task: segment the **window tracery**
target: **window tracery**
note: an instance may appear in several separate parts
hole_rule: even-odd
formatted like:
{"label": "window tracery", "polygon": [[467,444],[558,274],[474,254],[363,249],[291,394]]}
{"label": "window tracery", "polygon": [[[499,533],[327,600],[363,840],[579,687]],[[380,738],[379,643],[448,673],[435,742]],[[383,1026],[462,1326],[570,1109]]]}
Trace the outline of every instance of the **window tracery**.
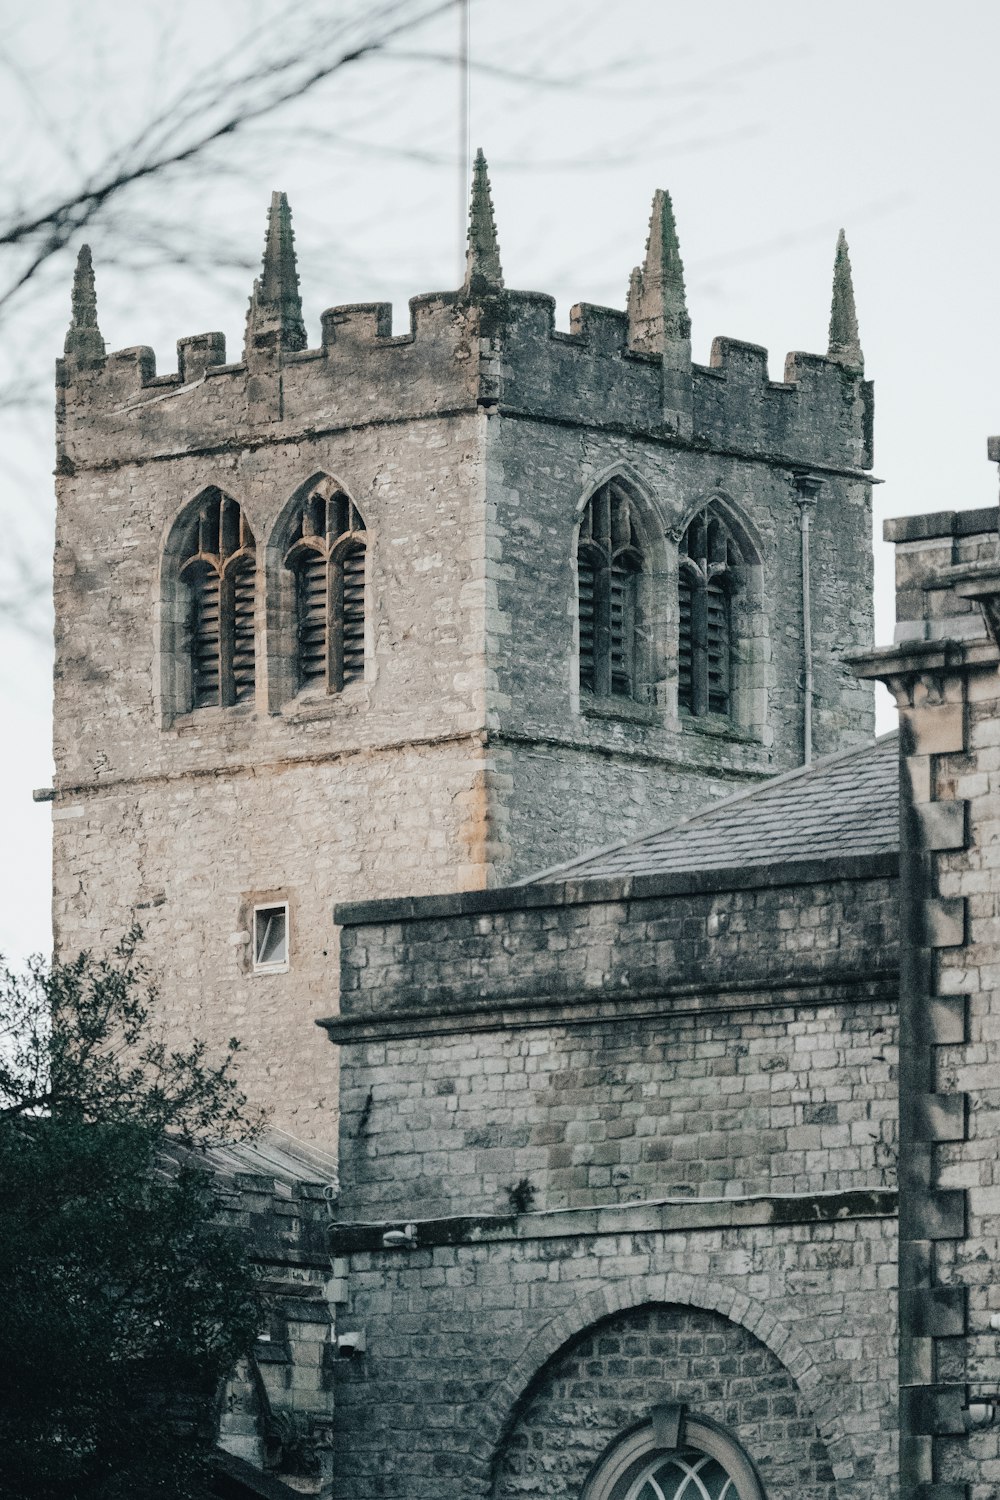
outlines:
{"label": "window tracery", "polygon": [[741,1500],[734,1479],[716,1458],[693,1449],[656,1458],[633,1483],[628,1492],[627,1500]]}
{"label": "window tracery", "polygon": [[312,489],[303,501],[284,563],[295,574],[297,625],[296,664],[299,690],[314,688],[333,694],[364,677],[365,645],[365,586],[367,546],[364,521],[351,499],[327,479]]}
{"label": "window tracery", "polygon": [[745,558],[731,527],[716,507],[709,505],[692,518],[680,542],[678,565],[678,708],[694,716],[712,715],[733,716],[733,675],[736,655],[733,604]]}
{"label": "window tracery", "polygon": [[639,685],[638,652],[639,606],[638,584],[643,568],[642,546],[629,493],[619,481],[611,480],[592,494],[581,519],[577,553],[579,645],[579,675],[581,688],[599,697],[637,698]]}
{"label": "window tracery", "polygon": [[215,487],[202,494],[182,541],[178,578],[186,585],[188,597],[187,643],[190,666],[190,708],[225,707],[253,699],[255,691],[255,631],[256,553],[254,536],[240,503]]}
{"label": "window tracery", "polygon": [[655,1424],[647,1420],[614,1442],[584,1485],[583,1500],[767,1500],[755,1466],[733,1436],[716,1422],[676,1407],[663,1409],[664,1415],[675,1422],[672,1438],[658,1438]]}

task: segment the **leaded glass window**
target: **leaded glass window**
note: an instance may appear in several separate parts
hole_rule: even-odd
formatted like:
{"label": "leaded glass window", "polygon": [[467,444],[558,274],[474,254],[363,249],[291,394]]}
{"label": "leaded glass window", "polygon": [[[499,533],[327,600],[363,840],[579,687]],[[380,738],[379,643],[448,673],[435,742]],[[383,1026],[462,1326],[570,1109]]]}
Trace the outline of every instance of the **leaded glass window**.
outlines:
{"label": "leaded glass window", "polygon": [[658,1457],[633,1484],[627,1495],[627,1500],[741,1500],[735,1481],[718,1459],[692,1449]]}

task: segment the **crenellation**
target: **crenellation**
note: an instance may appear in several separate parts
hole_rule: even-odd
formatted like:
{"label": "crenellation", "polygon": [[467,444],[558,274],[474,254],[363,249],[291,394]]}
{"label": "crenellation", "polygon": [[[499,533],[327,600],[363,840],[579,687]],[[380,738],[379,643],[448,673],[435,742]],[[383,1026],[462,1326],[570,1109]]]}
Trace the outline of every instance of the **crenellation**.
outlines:
{"label": "crenellation", "polygon": [[181,338],[177,343],[177,359],[179,383],[183,384],[200,379],[209,368],[226,366],[226,343],[225,334],[220,332],[210,332]]}
{"label": "crenellation", "polygon": [[628,344],[628,314],[620,310],[587,303],[578,303],[569,310],[570,334],[589,343],[596,354],[612,358],[620,358],[632,353]]}
{"label": "crenellation", "polygon": [[[321,314],[322,344],[326,349],[340,338],[351,339],[358,343],[372,343],[392,340],[393,312],[392,303],[377,302],[364,304],[346,304],[329,308]],[[407,341],[413,336],[408,334]]]}

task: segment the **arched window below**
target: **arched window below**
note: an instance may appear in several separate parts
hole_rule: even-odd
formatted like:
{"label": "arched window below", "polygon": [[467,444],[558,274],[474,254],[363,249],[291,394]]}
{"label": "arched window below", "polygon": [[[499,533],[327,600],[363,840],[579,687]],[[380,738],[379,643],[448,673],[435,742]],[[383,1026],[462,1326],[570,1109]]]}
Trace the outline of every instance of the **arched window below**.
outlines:
{"label": "arched window below", "polygon": [[735,649],[734,599],[740,587],[746,558],[726,520],[711,504],[691,520],[680,543],[678,574],[678,703],[681,710],[696,717],[711,714],[733,717]]}
{"label": "arched window below", "polygon": [[628,492],[620,482],[612,480],[597,490],[588,503],[581,519],[577,555],[580,688],[599,697],[639,698],[641,675],[639,657],[640,613],[639,581],[643,568],[642,549]]}
{"label": "arched window below", "polygon": [[323,480],[304,499],[284,563],[295,574],[297,621],[296,671],[299,691],[312,688],[332,694],[364,678],[366,539],[364,522],[353,502],[329,480]]}
{"label": "arched window below", "polygon": [[735,1479],[716,1458],[692,1448],[657,1458],[632,1482],[626,1500],[739,1500]]}
{"label": "arched window below", "polygon": [[238,502],[214,487],[202,494],[181,540],[179,577],[187,592],[187,622],[186,639],[190,687],[188,708],[222,707],[253,700],[255,691],[255,627],[256,553],[253,533]]}
{"label": "arched window below", "polygon": [[584,1500],[765,1500],[764,1490],[752,1461],[731,1435],[716,1423],[674,1407],[674,1446],[662,1446],[653,1423],[642,1424],[615,1442],[584,1486]]}

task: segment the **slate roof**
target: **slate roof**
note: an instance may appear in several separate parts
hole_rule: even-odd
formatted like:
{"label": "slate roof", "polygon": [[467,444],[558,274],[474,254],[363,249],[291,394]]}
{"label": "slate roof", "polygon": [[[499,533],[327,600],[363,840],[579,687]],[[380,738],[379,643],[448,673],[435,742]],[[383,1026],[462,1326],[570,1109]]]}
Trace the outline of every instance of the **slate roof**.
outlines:
{"label": "slate roof", "polygon": [[893,732],[862,748],[822,758],[808,767],[786,772],[646,836],[589,853],[529,878],[531,884],[787,863],[793,861],[897,852],[898,848],[898,732]]}
{"label": "slate roof", "polygon": [[335,1158],[314,1145],[305,1143],[284,1132],[272,1127],[254,1141],[232,1143],[211,1147],[204,1153],[210,1167],[222,1177],[240,1174],[251,1174],[274,1180],[276,1189],[293,1189],[300,1184],[321,1185],[336,1185],[338,1180],[338,1164]]}

